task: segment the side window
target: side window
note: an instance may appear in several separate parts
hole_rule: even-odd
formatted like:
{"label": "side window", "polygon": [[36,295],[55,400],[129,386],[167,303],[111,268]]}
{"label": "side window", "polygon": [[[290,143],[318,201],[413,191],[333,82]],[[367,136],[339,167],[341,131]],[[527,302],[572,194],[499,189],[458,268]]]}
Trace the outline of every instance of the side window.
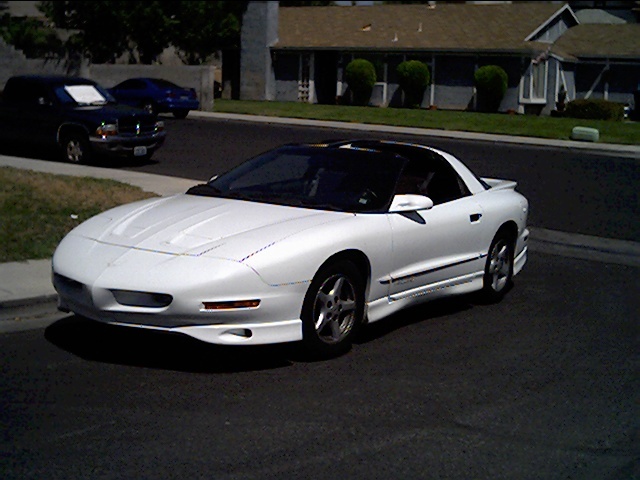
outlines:
{"label": "side window", "polygon": [[117,88],[127,90],[134,89],[138,89],[140,88],[139,83],[137,80],[127,80],[121,83],[119,87]]}
{"label": "side window", "polygon": [[23,102],[31,106],[42,106],[51,104],[51,99],[49,94],[47,90],[44,86],[36,84],[32,84],[29,89],[25,89],[24,94]]}
{"label": "side window", "polygon": [[418,194],[427,196],[432,199],[435,205],[441,204],[461,198],[470,194],[468,189],[457,173],[444,159],[433,158],[428,160],[424,159],[411,160],[404,170],[397,184],[396,193],[403,194]]}

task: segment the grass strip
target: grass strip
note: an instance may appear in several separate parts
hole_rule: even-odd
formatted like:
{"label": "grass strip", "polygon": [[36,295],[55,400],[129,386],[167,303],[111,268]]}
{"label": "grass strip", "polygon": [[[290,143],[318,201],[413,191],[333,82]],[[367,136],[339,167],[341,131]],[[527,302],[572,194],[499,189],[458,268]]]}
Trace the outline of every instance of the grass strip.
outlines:
{"label": "grass strip", "polygon": [[510,135],[564,140],[568,140],[575,125],[599,129],[601,143],[626,144],[640,144],[640,122],[622,121],[587,120],[546,116],[497,114],[459,111],[389,108],[309,104],[298,102],[250,101],[216,99],[214,106],[215,112],[234,113],[306,119],[326,120],[370,124],[401,126],[443,130]]}
{"label": "grass strip", "polygon": [[156,196],[139,188],[111,180],[57,175],[0,166],[0,262],[6,262],[50,258],[59,242],[70,230],[83,221],[103,211],[118,205]]}

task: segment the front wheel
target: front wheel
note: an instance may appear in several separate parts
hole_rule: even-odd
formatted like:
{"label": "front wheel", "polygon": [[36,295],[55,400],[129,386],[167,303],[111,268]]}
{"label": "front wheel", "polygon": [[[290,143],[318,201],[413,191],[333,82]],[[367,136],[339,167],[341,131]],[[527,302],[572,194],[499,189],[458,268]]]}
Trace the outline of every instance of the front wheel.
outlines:
{"label": "front wheel", "polygon": [[514,249],[513,243],[507,234],[503,232],[498,232],[491,244],[485,268],[482,293],[484,299],[490,302],[495,302],[501,300],[511,285],[513,275]]}
{"label": "front wheel", "polygon": [[313,280],[305,297],[302,313],[303,329],[303,344],[306,354],[314,358],[329,358],[345,353],[350,349],[354,337],[362,321],[364,309],[364,282],[359,271],[351,262],[343,261],[327,265],[320,270]]}
{"label": "front wheel", "polygon": [[72,133],[65,136],[64,135],[62,144],[64,160],[71,163],[82,164],[88,163],[91,157],[90,147],[88,139],[83,135],[79,133]]}

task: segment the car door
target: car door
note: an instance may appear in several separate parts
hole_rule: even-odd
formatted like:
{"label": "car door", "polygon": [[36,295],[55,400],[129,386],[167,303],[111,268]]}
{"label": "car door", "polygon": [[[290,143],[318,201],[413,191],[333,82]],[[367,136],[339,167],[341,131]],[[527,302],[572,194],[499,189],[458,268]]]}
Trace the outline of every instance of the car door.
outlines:
{"label": "car door", "polygon": [[25,82],[10,103],[14,107],[13,116],[10,123],[13,134],[13,139],[20,142],[35,143],[55,143],[57,136],[59,124],[59,105],[55,100],[51,92],[46,86],[36,82]]}
{"label": "car door", "polygon": [[410,193],[426,195],[435,202],[432,208],[408,214],[390,214],[389,219],[392,231],[393,251],[389,285],[389,295],[392,300],[398,300],[406,297],[420,295],[466,282],[483,271],[487,245],[482,244],[481,232],[483,220],[483,211],[455,171],[447,164],[442,164],[434,168],[430,168],[416,176],[414,171],[412,180],[403,183],[418,183],[420,191],[408,191],[401,180],[398,193]]}

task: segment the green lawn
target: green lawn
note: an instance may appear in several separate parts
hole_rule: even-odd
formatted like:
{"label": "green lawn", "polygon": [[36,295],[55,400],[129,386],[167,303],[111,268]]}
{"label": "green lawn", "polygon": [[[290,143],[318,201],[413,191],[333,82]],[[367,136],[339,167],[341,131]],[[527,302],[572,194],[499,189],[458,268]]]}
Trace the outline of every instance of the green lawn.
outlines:
{"label": "green lawn", "polygon": [[582,126],[596,128],[600,133],[600,143],[640,144],[640,122],[585,120],[545,116],[494,114],[454,111],[323,105],[289,102],[247,101],[216,99],[214,107],[215,112],[238,113],[257,115],[326,120],[447,130],[513,135],[568,140],[574,126]]}
{"label": "green lawn", "polygon": [[50,258],[59,242],[70,230],[83,221],[111,207],[155,196],[136,187],[111,180],[55,175],[7,167],[0,167],[0,262],[6,262],[36,259]]}

